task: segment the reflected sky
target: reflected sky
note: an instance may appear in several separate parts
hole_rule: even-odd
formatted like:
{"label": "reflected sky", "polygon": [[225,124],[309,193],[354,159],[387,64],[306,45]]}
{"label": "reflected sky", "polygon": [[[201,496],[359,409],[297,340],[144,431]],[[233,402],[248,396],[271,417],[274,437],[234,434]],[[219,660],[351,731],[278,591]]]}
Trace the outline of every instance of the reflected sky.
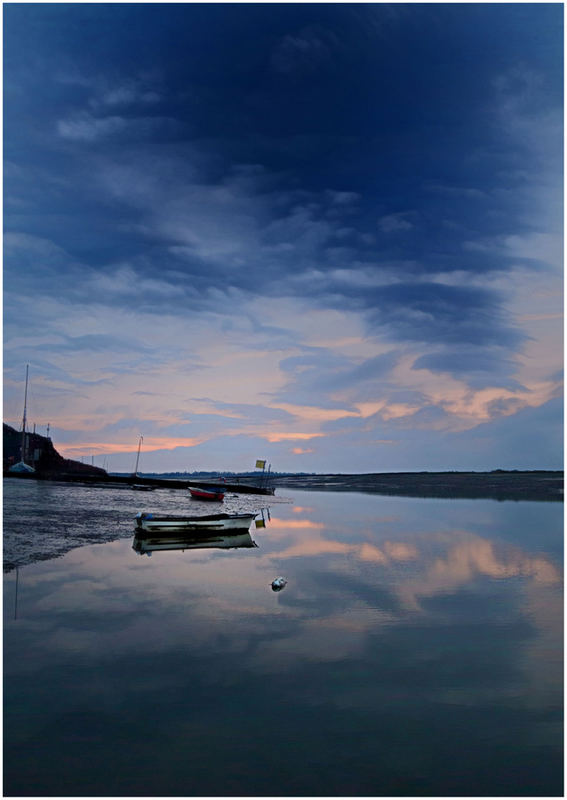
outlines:
{"label": "reflected sky", "polygon": [[[166,551],[142,558],[132,549],[133,537],[73,550],[63,557],[25,567],[4,577],[6,794],[128,794],[161,796],[202,794],[369,795],[471,794],[486,795],[550,795],[561,793],[562,581],[562,509],[560,504],[429,500],[296,491],[292,501],[274,504],[265,528],[250,529],[257,548]],[[272,593],[271,581],[280,574],[289,580],[284,592]],[[18,582],[17,616],[14,620],[16,578]],[[152,772],[147,761],[163,765]]]}

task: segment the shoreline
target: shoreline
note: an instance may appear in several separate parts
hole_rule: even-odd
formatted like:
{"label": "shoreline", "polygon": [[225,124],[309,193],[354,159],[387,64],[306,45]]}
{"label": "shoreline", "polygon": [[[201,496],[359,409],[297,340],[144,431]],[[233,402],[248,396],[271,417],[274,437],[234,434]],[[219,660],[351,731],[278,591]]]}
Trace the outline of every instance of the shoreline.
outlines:
{"label": "shoreline", "polygon": [[305,475],[274,478],[275,486],[290,489],[295,488],[315,491],[358,492],[413,497],[469,499],[522,500],[563,502],[563,471],[496,471],[492,472],[441,472],[338,474]]}
{"label": "shoreline", "polygon": [[248,476],[245,483],[238,483],[238,479],[233,477],[230,483],[218,479],[200,480],[185,480],[139,476],[100,476],[57,474],[4,474],[4,478],[70,483],[88,484],[108,488],[129,488],[133,486],[160,489],[187,489],[189,485],[193,486],[217,484],[234,493],[271,495],[277,489],[301,489],[314,491],[357,492],[399,496],[434,498],[516,500],[563,502],[563,471],[556,470],[510,471],[498,470],[491,472],[412,472],[349,474],[338,473],[285,475],[271,474],[270,487],[253,486]]}

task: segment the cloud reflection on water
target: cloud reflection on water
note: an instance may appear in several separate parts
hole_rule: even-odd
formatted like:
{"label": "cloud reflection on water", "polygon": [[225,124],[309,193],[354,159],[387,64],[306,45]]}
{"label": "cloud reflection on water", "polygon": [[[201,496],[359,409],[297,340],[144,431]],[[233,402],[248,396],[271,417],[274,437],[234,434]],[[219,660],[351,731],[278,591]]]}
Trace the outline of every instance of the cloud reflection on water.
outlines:
{"label": "cloud reflection on water", "polygon": [[[398,516],[377,517],[374,531],[370,519],[365,526],[350,528],[344,519],[324,522],[317,518],[285,519],[299,508],[280,508],[280,514],[255,533],[259,548],[251,553],[214,551],[158,552],[151,561],[135,558],[127,542],[75,550],[61,560],[25,572],[24,590],[37,597],[31,616],[57,614],[58,623],[71,628],[64,640],[73,639],[73,647],[100,658],[105,638],[125,653],[135,641],[144,650],[146,626],[152,628],[151,649],[156,650],[171,648],[182,630],[191,637],[194,647],[208,648],[211,636],[233,626],[242,627],[244,637],[259,636],[276,660],[286,648],[291,660],[300,659],[308,652],[318,660],[344,658],[358,650],[365,636],[374,635],[381,627],[402,624],[428,612],[426,600],[436,597],[458,596],[463,590],[482,593],[478,581],[520,581],[519,590],[536,603],[538,587],[554,586],[561,581],[560,569],[548,558],[463,530],[406,533],[397,539],[385,523],[397,521]],[[73,620],[79,609],[83,618],[105,615],[107,623],[96,639],[86,635]],[[46,629],[44,646],[55,658],[66,651],[60,631]],[[288,592],[278,598],[267,592],[272,578],[280,572],[289,576]],[[274,614],[290,622],[290,629],[269,630]],[[114,621],[124,627],[121,645],[114,642]],[[529,621],[542,623],[542,610]],[[25,616],[17,624],[26,627]]]}
{"label": "cloud reflection on water", "polygon": [[[528,532],[514,531],[514,544],[507,541],[512,524],[517,525],[516,504],[456,503],[301,492],[310,503],[301,503],[301,518],[291,504],[274,504],[275,524],[253,532],[258,548],[224,551],[220,549],[158,552],[151,559],[139,557],[127,539],[73,550],[64,557],[20,568],[19,619],[11,618],[15,573],[5,578],[5,678],[10,689],[5,725],[20,763],[34,752],[34,769],[47,774],[55,748],[65,746],[93,779],[126,736],[138,753],[158,752],[170,775],[191,781],[202,758],[185,753],[187,743],[222,754],[223,770],[235,751],[248,759],[239,742],[254,741],[253,763],[274,757],[273,742],[263,737],[278,709],[284,709],[284,740],[330,760],[329,740],[370,775],[364,785],[368,790],[387,766],[396,779],[427,767],[437,776],[444,763],[464,757],[477,769],[495,748],[519,765],[532,753],[552,752],[560,736],[562,599],[558,562],[531,537],[534,515],[549,524],[547,542],[560,528],[558,509],[524,503],[520,517]],[[293,748],[263,772],[266,776],[300,757]],[[272,593],[270,583],[279,573],[289,580],[284,593]],[[73,734],[85,730],[100,731],[83,744]],[[138,765],[120,765],[121,774],[138,775]],[[171,756],[171,743],[180,743],[183,760]]]}

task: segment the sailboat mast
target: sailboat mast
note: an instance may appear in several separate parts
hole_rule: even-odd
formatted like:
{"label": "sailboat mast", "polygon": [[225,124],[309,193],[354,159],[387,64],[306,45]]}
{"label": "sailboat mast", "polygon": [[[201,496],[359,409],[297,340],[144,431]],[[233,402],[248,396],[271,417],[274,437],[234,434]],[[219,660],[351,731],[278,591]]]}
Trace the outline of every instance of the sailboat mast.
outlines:
{"label": "sailboat mast", "polygon": [[22,432],[21,457],[22,462],[25,462],[25,457],[26,431],[27,409],[28,376],[29,372],[29,363],[26,367],[26,377],[25,386],[24,407],[23,411]]}
{"label": "sailboat mast", "polygon": [[136,476],[138,471],[138,467],[140,454],[141,445],[143,440],[143,435],[140,435],[137,454],[136,463],[134,472],[134,476]]}

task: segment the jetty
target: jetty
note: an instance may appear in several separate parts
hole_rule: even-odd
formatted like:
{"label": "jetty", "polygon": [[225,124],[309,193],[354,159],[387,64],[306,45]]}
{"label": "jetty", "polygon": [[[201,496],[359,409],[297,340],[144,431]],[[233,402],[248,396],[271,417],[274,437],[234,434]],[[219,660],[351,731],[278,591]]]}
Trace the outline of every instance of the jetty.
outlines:
{"label": "jetty", "polygon": [[274,487],[259,486],[252,483],[246,483],[236,480],[230,483],[214,479],[203,480],[163,478],[135,475],[116,475],[108,474],[102,481],[99,476],[69,475],[57,479],[84,483],[99,484],[107,486],[128,487],[132,486],[159,489],[178,489],[187,490],[189,486],[198,488],[215,487],[223,488],[225,492],[231,492],[245,494],[274,495]]}

